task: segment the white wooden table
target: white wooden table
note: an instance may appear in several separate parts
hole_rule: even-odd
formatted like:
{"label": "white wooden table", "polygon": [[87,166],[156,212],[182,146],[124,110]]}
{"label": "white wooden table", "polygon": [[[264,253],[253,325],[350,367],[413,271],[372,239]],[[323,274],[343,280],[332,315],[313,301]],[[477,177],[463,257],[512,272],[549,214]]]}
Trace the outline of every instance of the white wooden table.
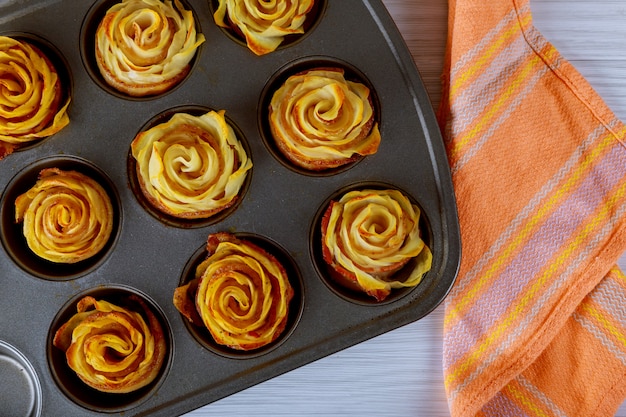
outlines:
{"label": "white wooden table", "polygon": [[[442,417],[449,416],[443,385],[442,365],[442,339],[443,305],[423,319],[268,381],[189,413],[186,417],[216,416],[241,417],[264,416],[313,416]],[[531,0],[535,24],[557,48],[591,83],[619,117],[626,122],[626,0]],[[447,0],[384,0],[409,46],[435,107],[440,102],[440,76],[443,60],[447,27]],[[617,413],[617,417],[626,417],[626,402]],[[620,260],[620,265],[626,270],[626,253]]]}

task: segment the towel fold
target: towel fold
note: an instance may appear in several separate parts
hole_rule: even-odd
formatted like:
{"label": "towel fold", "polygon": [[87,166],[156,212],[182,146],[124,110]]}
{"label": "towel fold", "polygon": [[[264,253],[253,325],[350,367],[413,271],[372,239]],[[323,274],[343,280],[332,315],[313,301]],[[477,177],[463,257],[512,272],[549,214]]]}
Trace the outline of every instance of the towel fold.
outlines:
{"label": "towel fold", "polygon": [[449,0],[448,43],[441,105],[438,116],[446,144],[458,204],[463,253],[459,277],[446,301],[444,328],[444,379],[452,417],[483,416],[613,416],[626,396],[626,276],[614,265],[626,248],[626,129],[586,81],[533,26],[529,0]]}

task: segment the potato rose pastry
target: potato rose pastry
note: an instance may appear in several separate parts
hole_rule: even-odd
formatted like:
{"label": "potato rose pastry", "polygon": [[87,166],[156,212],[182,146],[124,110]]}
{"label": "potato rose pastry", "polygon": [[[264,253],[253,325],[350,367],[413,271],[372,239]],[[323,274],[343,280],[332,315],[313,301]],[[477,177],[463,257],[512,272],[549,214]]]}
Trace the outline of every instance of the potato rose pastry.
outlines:
{"label": "potato rose pastry", "polygon": [[314,6],[314,0],[219,0],[219,5],[214,14],[214,20],[216,24],[222,27],[230,28],[245,37],[248,48],[257,55],[267,54],[275,50],[283,41],[285,36],[304,33],[304,25],[307,15]]}
{"label": "potato rose pastry", "polygon": [[131,152],[136,162],[136,172],[142,193],[154,207],[164,213],[178,218],[189,219],[208,218],[233,205],[238,197],[239,192],[252,165],[247,153],[224,117],[224,111],[212,111],[200,116],[193,116],[186,113],[177,113],[167,122],[155,126],[138,134],[131,144]]}
{"label": "potato rose pastry", "polygon": [[361,156],[377,153],[381,138],[374,116],[374,110],[369,90],[364,84],[345,80],[343,69],[313,69],[291,76],[272,96],[269,112],[269,123],[273,137],[280,151],[293,163],[308,170],[319,171],[331,168],[336,168],[356,160]]}
{"label": "potato rose pastry", "polygon": [[153,382],[158,375],[164,362],[167,347],[162,327],[155,315],[141,298],[131,294],[123,303],[133,307],[119,306],[104,300],[97,300],[89,295],[83,298],[77,303],[77,313],[58,329],[53,340],[53,345],[65,352],[68,365],[84,383],[99,391],[116,394],[128,393],[139,389]]}
{"label": "potato rose pastry", "polygon": [[124,0],[109,9],[96,30],[96,62],[102,76],[109,85],[121,92],[136,97],[151,96],[165,92],[180,82],[190,72],[190,62],[195,55],[197,49],[205,40],[203,34],[196,33],[195,21],[192,12],[184,9],[179,0],[170,1],[152,0]]}
{"label": "potato rose pastry", "polygon": [[[331,267],[332,278],[345,287],[366,293],[379,301],[383,301],[390,293],[393,288],[412,287],[419,284],[424,274],[431,269],[432,254],[421,238],[419,226],[420,211],[418,207],[412,204],[406,196],[397,190],[386,190],[367,189],[345,193],[338,201],[331,202],[322,219],[322,252],[324,261]],[[400,280],[393,275],[406,266],[410,269]]]}
{"label": "potato rose pastry", "polygon": [[70,101],[69,97],[63,104],[64,88],[68,87],[62,85],[57,71],[52,63],[40,49],[27,42],[5,36],[0,36],[0,159],[17,149],[31,142],[53,135],[70,123],[67,111]]}
{"label": "potato rose pastry", "polygon": [[32,188],[15,200],[16,222],[23,222],[23,231],[28,247],[41,258],[57,263],[75,263],[86,259],[98,253],[107,244],[113,228],[113,207],[110,199],[103,187],[90,177],[75,171],[64,171],[57,168],[47,168],[40,172],[38,180]]}
{"label": "potato rose pastry", "polygon": [[274,341],[283,332],[288,320],[289,305],[294,293],[285,269],[276,258],[248,240],[240,239],[229,233],[216,233],[209,236],[207,242],[208,257],[196,269],[195,279],[175,290],[173,302],[177,309],[194,325],[207,328],[216,343],[238,350],[248,351],[262,347]]}

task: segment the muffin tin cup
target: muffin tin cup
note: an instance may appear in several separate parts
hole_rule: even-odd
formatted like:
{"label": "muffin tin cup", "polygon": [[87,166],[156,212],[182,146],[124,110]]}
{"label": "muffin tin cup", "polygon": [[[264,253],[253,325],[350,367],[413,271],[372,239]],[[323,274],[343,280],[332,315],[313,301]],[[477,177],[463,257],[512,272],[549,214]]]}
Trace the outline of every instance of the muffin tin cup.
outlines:
{"label": "muffin tin cup", "polygon": [[[39,278],[56,281],[76,279],[93,271],[106,261],[108,257],[113,251],[121,230],[122,216],[121,202],[115,186],[104,171],[89,161],[79,157],[63,155],[57,155],[43,158],[30,164],[16,175],[8,184],[0,200],[0,218],[1,224],[0,239],[7,253],[18,266],[29,274]],[[112,203],[113,211],[113,228],[105,246],[97,253],[87,259],[74,263],[55,263],[40,257],[29,248],[24,236],[22,223],[16,223],[15,216],[15,201],[18,196],[28,191],[36,182],[40,172],[47,168],[58,168],[66,171],[73,170],[86,175],[93,179],[103,187]]]}
{"label": "muffin tin cup", "polygon": [[[200,53],[203,45],[199,45],[195,52],[195,54],[189,64],[191,68],[189,72],[171,88],[164,92],[142,96],[133,96],[117,89],[106,82],[99,69],[96,60],[96,56],[95,35],[99,25],[110,7],[121,2],[118,0],[99,0],[93,3],[93,4],[83,20],[80,33],[80,52],[84,67],[91,78],[102,90],[116,97],[133,101],[146,101],[153,100],[171,93],[181,86],[192,71]],[[198,24],[198,17],[193,9],[187,0],[179,0],[185,10],[192,11],[196,25],[196,33],[202,33]]]}
{"label": "muffin tin cup", "polygon": [[41,385],[37,374],[34,368],[26,356],[15,347],[8,343],[0,340],[0,402],[3,406],[2,411],[3,415],[12,416],[37,417],[42,416],[42,408],[43,402]]}
{"label": "muffin tin cup", "polygon": [[[167,376],[174,356],[174,345],[169,324],[165,314],[152,298],[137,289],[122,284],[108,284],[83,291],[72,298],[60,309],[52,321],[47,337],[46,354],[50,371],[54,381],[61,392],[70,400],[81,407],[101,413],[123,413],[136,407],[147,400],[159,390]],[[85,384],[68,365],[66,357],[63,351],[52,344],[56,331],[75,314],[77,302],[88,295],[98,300],[105,300],[114,304],[139,312],[138,306],[128,302],[128,296],[137,296],[143,301],[156,317],[160,324],[164,335],[166,347],[166,355],[159,373],[154,381],[144,387],[132,392],[119,394],[101,392]]]}
{"label": "muffin tin cup", "polygon": [[[460,236],[453,189],[444,146],[428,96],[403,40],[380,0],[323,1],[307,34],[265,56],[257,56],[222,31],[212,20],[213,0],[185,0],[206,40],[196,52],[191,70],[185,79],[168,93],[144,99],[130,98],[103,88],[88,57],[94,22],[114,0],[83,3],[61,0],[44,4],[26,0],[18,12],[1,20],[0,33],[40,33],[65,56],[71,75],[70,125],[56,137],[0,160],[0,280],[4,289],[0,304],[4,319],[0,323],[0,333],[29,357],[41,385],[42,415],[132,415],[169,416],[182,414],[428,315],[443,301],[454,282],[460,262]],[[135,135],[150,125],[166,120],[176,111],[199,112],[223,109],[254,165],[234,208],[205,221],[181,222],[154,211],[140,195],[129,150]],[[367,186],[399,189],[420,207],[423,237],[433,253],[432,267],[417,287],[394,290],[384,302],[378,302],[333,284],[321,260],[318,223],[328,202],[346,191]],[[264,348],[241,353],[215,344],[208,331],[191,326],[173,304],[174,290],[187,280],[204,257],[208,235],[221,232],[252,239],[280,259],[291,273],[294,291],[288,324],[279,339]],[[295,169],[281,157],[268,134],[267,117],[269,100],[277,85],[292,73],[319,66],[343,67],[348,77],[365,83],[370,89],[382,139],[378,151],[346,167],[317,174]],[[78,299],[87,293],[107,297],[120,291],[145,297],[166,324],[170,357],[157,382],[136,395],[114,396],[92,392],[67,368],[62,352],[50,345],[55,331],[70,315]],[[38,260],[25,245],[19,225],[14,224],[14,199],[33,185],[42,167],[76,168],[94,176],[107,190],[115,207],[116,228],[104,251],[81,266],[57,266]]]}
{"label": "muffin tin cup", "polygon": [[[208,217],[198,218],[189,218],[177,217],[159,210],[142,191],[137,172],[137,162],[132,154],[132,150],[129,149],[127,160],[127,172],[129,185],[137,200],[145,211],[164,224],[175,227],[182,228],[200,228],[220,223],[229,216],[234,213],[242,202],[250,185],[254,167],[247,172],[246,177],[233,204],[214,214]],[[169,121],[174,114],[179,113],[187,113],[193,116],[200,116],[210,111],[219,111],[208,107],[193,105],[186,105],[172,108],[162,112],[151,119],[143,126],[137,134],[147,130],[159,124]],[[250,147],[246,138],[243,133],[229,116],[225,114],[226,123],[232,128],[249,158],[251,154]]]}
{"label": "muffin tin cup", "polygon": [[258,122],[260,135],[268,151],[283,165],[294,172],[311,177],[324,177],[336,175],[345,172],[367,157],[359,155],[354,155],[354,160],[337,167],[324,169],[319,171],[310,170],[297,165],[286,157],[278,147],[272,133],[269,121],[269,114],[270,104],[274,92],[280,88],[290,76],[309,70],[335,68],[342,69],[346,80],[360,83],[368,87],[374,114],[374,125],[380,125],[381,119],[381,105],[375,88],[365,74],[354,65],[342,59],[333,56],[319,55],[311,55],[298,58],[287,63],[272,75],[265,85],[261,93],[258,106]]}
{"label": "muffin tin cup", "polygon": [[[58,75],[61,87],[62,93],[59,103],[59,110],[70,100],[70,103],[66,111],[71,111],[72,103],[71,99],[73,92],[73,77],[72,72],[67,60],[60,50],[51,42],[45,38],[32,32],[11,31],[0,32],[0,36],[6,36],[29,44],[33,46],[43,53],[53,66]],[[27,151],[40,145],[61,132],[55,134],[25,143],[17,147],[15,151]]]}
{"label": "muffin tin cup", "polygon": [[[310,251],[314,266],[320,278],[333,293],[347,301],[366,306],[374,306],[395,303],[419,287],[419,283],[416,287],[407,287],[396,289],[392,289],[390,295],[383,300],[379,301],[357,289],[349,287],[333,277],[335,273],[329,265],[324,261],[322,253],[322,219],[331,201],[337,201],[345,194],[351,191],[370,189],[383,190],[388,189],[400,191],[416,206],[420,207],[419,203],[412,195],[392,184],[374,181],[359,182],[348,185],[336,191],[324,201],[318,210],[312,223],[310,234]],[[421,237],[427,247],[431,247],[432,233],[430,225],[424,211],[420,208],[419,228],[421,233]],[[395,280],[404,281],[415,264],[414,258],[389,278]]]}
{"label": "muffin tin cup", "polygon": [[[181,316],[186,328],[191,336],[202,346],[212,352],[231,359],[248,359],[255,358],[268,353],[280,346],[294,331],[302,315],[305,297],[303,292],[304,288],[301,275],[298,266],[286,250],[271,240],[255,234],[241,232],[234,235],[239,239],[246,240],[256,245],[275,257],[286,270],[289,281],[294,291],[294,295],[289,304],[289,311],[286,326],[278,337],[272,342],[265,346],[247,351],[237,350],[221,345],[215,341],[206,327],[197,326],[191,323],[185,318]],[[179,285],[184,285],[193,280],[197,266],[208,257],[206,247],[202,246],[196,250],[190,258],[182,272]]]}
{"label": "muffin tin cup", "polygon": [[[310,11],[307,16],[303,25],[303,29],[304,33],[300,34],[293,34],[285,36],[276,50],[279,51],[293,46],[304,39],[311,34],[322,19],[326,9],[328,0],[317,0]],[[220,27],[222,33],[233,42],[248,50],[245,37],[241,30],[235,27]],[[211,15],[212,17],[219,6],[219,0],[208,0]]]}

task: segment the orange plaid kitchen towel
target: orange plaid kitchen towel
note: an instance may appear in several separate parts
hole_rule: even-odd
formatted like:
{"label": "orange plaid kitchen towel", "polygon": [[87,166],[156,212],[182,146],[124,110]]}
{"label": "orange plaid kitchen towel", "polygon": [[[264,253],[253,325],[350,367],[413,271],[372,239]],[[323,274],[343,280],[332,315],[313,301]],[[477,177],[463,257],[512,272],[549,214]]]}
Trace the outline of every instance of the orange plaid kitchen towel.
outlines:
{"label": "orange plaid kitchen towel", "polygon": [[446,301],[444,329],[444,368],[445,386],[452,416],[516,416],[613,416],[626,395],[626,276],[614,265],[626,248],[626,129],[578,72],[555,49],[532,24],[529,0],[449,0],[448,46],[439,119],[445,139],[458,203],[463,253],[459,277]]}

